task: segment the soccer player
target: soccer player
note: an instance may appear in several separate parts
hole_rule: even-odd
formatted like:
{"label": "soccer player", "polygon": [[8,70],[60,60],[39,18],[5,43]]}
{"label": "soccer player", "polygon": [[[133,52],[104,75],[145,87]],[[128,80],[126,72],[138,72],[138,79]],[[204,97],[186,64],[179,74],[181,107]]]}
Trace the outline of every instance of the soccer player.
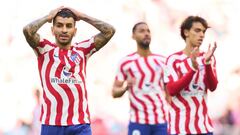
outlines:
{"label": "soccer player", "polygon": [[[28,43],[33,49],[38,58],[38,66],[43,92],[43,99],[41,111],[41,120],[42,124],[41,131],[41,135],[91,135],[90,118],[87,99],[87,94],[85,78],[86,76],[86,67],[87,59],[95,52],[104,46],[111,38],[114,35],[115,31],[114,27],[102,21],[89,16],[74,9],[67,7],[63,7],[63,6],[53,10],[47,15],[27,25],[23,28],[23,32]],[[76,25],[76,21],[79,21],[82,20],[90,24],[100,31],[100,33],[86,40],[72,44],[71,42],[77,31]],[[48,22],[53,24],[52,29],[52,33],[55,37],[55,42],[52,42],[42,37],[37,33],[40,27]]]}
{"label": "soccer player", "polygon": [[185,41],[186,45],[184,49],[175,53],[174,53],[167,58],[166,64],[168,68],[164,81],[165,81],[167,90],[171,97],[170,107],[169,114],[169,124],[170,134],[174,135],[178,134],[213,135],[213,128],[211,120],[208,114],[207,100],[207,96],[208,90],[213,91],[216,89],[218,82],[216,74],[216,63],[215,58],[213,55],[217,46],[216,41],[213,46],[209,45],[207,52],[203,52],[199,49],[204,39],[206,31],[209,27],[205,19],[201,17],[197,16],[190,16],[185,19],[181,25],[181,36]]}
{"label": "soccer player", "polygon": [[149,48],[149,45],[151,41],[151,34],[148,25],[144,22],[140,22],[135,24],[132,30],[132,38],[136,41],[137,45],[137,51],[124,57],[120,62],[113,86],[112,91],[112,96],[115,98],[121,97],[127,90],[129,94],[130,106],[130,120],[128,130],[128,135],[167,135],[167,103],[165,97],[163,81],[163,71],[165,61],[165,57],[157,54],[152,53]]}

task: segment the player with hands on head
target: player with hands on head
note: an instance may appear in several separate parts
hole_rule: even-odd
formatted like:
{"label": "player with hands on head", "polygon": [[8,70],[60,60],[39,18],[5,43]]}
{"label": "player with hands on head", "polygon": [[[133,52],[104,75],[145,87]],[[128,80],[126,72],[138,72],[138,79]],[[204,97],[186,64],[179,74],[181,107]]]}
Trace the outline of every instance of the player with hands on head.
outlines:
{"label": "player with hands on head", "polygon": [[[53,10],[47,15],[36,20],[25,26],[23,30],[24,35],[28,43],[32,48],[37,56],[39,73],[42,85],[43,93],[40,118],[42,123],[41,131],[41,135],[91,135],[90,118],[88,103],[86,84],[86,66],[88,58],[102,47],[107,44],[114,34],[115,30],[113,26],[107,23],[87,15],[72,8],[62,6]],[[76,26],[76,22],[81,20],[84,21],[100,31],[101,32],[83,41],[72,44],[72,39],[76,34],[77,30]],[[51,42],[45,38],[41,37],[38,31],[47,22],[52,23],[51,31],[55,38],[55,42]]]}

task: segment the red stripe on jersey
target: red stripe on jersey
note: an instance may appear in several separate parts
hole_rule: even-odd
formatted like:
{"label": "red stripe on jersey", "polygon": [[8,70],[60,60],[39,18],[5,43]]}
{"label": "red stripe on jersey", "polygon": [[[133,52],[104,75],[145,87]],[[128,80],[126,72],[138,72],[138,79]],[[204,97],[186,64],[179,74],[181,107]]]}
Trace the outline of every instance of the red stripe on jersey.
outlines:
{"label": "red stripe on jersey", "polygon": [[176,63],[178,63],[182,61],[180,60],[175,60],[173,64],[174,65],[172,65],[178,76],[179,77],[180,77],[180,73],[178,72],[177,71],[181,70],[177,67]]}
{"label": "red stripe on jersey", "polygon": [[128,70],[131,77],[134,78],[134,75],[132,70],[130,69]]}
{"label": "red stripe on jersey", "polygon": [[[79,84],[75,84],[76,89],[77,87],[78,92],[79,102],[77,103],[78,105],[78,112],[79,116],[78,121],[81,123],[86,123],[84,121],[84,117],[83,104],[82,106],[83,100],[83,96],[82,89]],[[89,112],[88,113],[89,115]]]}
{"label": "red stripe on jersey", "polygon": [[[42,104],[40,119],[42,122],[43,118],[43,113],[45,112],[46,113],[46,117],[47,116],[51,115],[50,114],[51,102],[50,101],[46,96],[45,91],[43,85],[43,84],[41,80],[41,83],[43,90],[43,99],[46,104],[47,104],[47,108],[45,111],[44,109]],[[42,75],[41,73],[43,64],[44,58],[43,56],[39,57],[38,58],[38,62],[39,74],[41,79],[42,80]],[[46,125],[47,124],[49,124],[49,119],[49,117],[48,118],[48,120],[45,119],[45,121]],[[46,122],[48,122],[48,123],[47,123]]]}
{"label": "red stripe on jersey", "polygon": [[[125,66],[129,63],[133,61],[129,60],[127,61],[125,61],[122,65],[121,63],[120,70],[124,77],[123,79],[126,80],[127,79],[127,75],[125,73],[123,67],[124,69],[124,65]],[[133,76],[133,73],[132,74]],[[118,80],[118,79],[117,78],[117,80]]]}
{"label": "red stripe on jersey", "polygon": [[[169,135],[171,133],[171,129],[172,125],[171,122],[172,124],[171,119],[172,121],[171,117],[168,117],[168,122],[169,126],[168,131]],[[168,116],[170,116],[170,112],[168,112]],[[177,131],[177,133],[178,133],[178,132]]]}
{"label": "red stripe on jersey", "polygon": [[[82,73],[81,75],[80,73],[80,77],[83,82],[84,87],[83,88],[83,89],[85,93],[84,98],[85,96],[86,101],[88,101],[87,91],[86,87],[85,78]],[[85,58],[84,63],[83,62],[81,66],[80,64],[80,70],[82,66],[83,67],[86,75],[86,60]],[[88,118],[89,119],[90,119],[90,115],[88,105],[87,106],[86,110]],[[87,105],[87,102],[86,103]]]}
{"label": "red stripe on jersey", "polygon": [[[208,112],[207,107],[205,100],[203,98],[202,102],[203,108],[203,115],[205,116],[204,119],[204,126],[207,132],[209,132],[209,130],[207,126],[207,119],[208,119],[210,126],[212,126],[212,124],[210,119],[207,115],[207,110]],[[207,117],[207,118],[206,118],[206,117]]]}
{"label": "red stripe on jersey", "polygon": [[[207,115],[210,126],[214,126],[212,124],[212,122],[209,116],[208,117]],[[207,131],[209,131],[208,129]]]}
{"label": "red stripe on jersey", "polygon": [[155,75],[153,68],[151,67],[147,59],[147,57],[144,57],[144,61],[146,64],[151,73],[151,77],[150,82],[152,83],[154,81]]}
{"label": "red stripe on jersey", "polygon": [[[72,125],[73,124],[72,120],[73,116],[73,110],[72,112],[74,103],[74,98],[73,94],[71,90],[68,86],[67,84],[59,84],[59,85],[64,91],[67,94],[69,102],[68,111],[67,123],[68,125]],[[58,66],[56,71],[55,74],[56,77],[61,78],[61,71],[63,71],[64,66],[62,66],[66,64],[64,59],[64,55],[60,55],[59,57],[61,60],[62,64],[58,64],[60,65]],[[59,112],[59,115],[62,115],[62,112]],[[60,51],[59,54],[61,53]]]}
{"label": "red stripe on jersey", "polygon": [[151,103],[153,107],[154,119],[156,125],[158,123],[158,119],[157,108],[155,103],[153,99],[148,95],[144,95],[144,97],[146,97]]}
{"label": "red stripe on jersey", "polygon": [[[55,121],[56,125],[61,125],[62,108],[63,102],[63,101],[60,94],[54,89],[50,82],[52,82],[49,79],[51,68],[53,65],[53,63],[54,61],[50,59],[50,60],[46,68],[46,72],[45,76],[46,84],[50,93],[57,99],[55,100],[59,102],[55,103],[57,104],[56,107],[57,107],[56,112],[57,115],[56,116]],[[49,58],[53,58],[53,53],[54,51],[52,50],[50,51],[49,52]]]}
{"label": "red stripe on jersey", "polygon": [[144,77],[145,79],[145,74],[141,68],[138,60],[135,60],[135,63],[137,67],[139,72],[140,72],[141,76],[140,81],[138,87],[140,89],[142,89],[143,83]]}
{"label": "red stripe on jersey", "polygon": [[[47,98],[44,87],[43,86],[43,82],[41,81],[41,83],[43,90],[43,96],[44,102],[45,102],[47,107],[45,111],[43,107],[43,111],[41,115],[41,121],[43,121],[42,117],[44,112],[45,112],[46,116],[44,123],[47,124],[49,124],[51,109],[51,101]],[[38,63],[39,73],[41,80],[42,80],[43,77],[41,73],[44,59],[44,58],[43,54],[42,56],[38,57]]]}
{"label": "red stripe on jersey", "polygon": [[197,113],[199,110],[200,103],[199,102],[197,98],[196,97],[192,97],[192,99],[196,107],[196,113],[195,117],[196,116],[194,121],[194,125],[196,130],[198,134],[201,134],[201,131],[198,124],[199,120],[199,115]]}
{"label": "red stripe on jersey", "polygon": [[72,93],[70,88],[65,84],[59,84],[59,86],[63,88],[66,93],[68,97],[69,102],[68,111],[67,123],[68,125],[72,125],[74,123],[72,121],[73,117],[73,113],[74,105],[73,107],[74,103],[74,98],[73,93]]}
{"label": "red stripe on jersey", "polygon": [[187,101],[179,94],[178,96],[177,96],[181,103],[183,103],[186,109],[186,113],[185,116],[186,114],[185,126],[185,130],[187,133],[191,133],[189,128],[190,118],[190,114],[191,110],[189,105]]}
{"label": "red stripe on jersey", "polygon": [[[53,106],[51,106],[51,102],[46,96],[46,94],[44,90],[43,91],[43,98],[45,102],[47,105],[47,110],[43,110],[48,112],[45,112],[46,114],[45,122],[44,123],[48,125],[50,120],[50,116],[51,110],[50,108]],[[41,120],[42,120],[42,119],[41,118]]]}
{"label": "red stripe on jersey", "polygon": [[163,113],[163,117],[164,121],[168,121],[166,119],[166,113],[164,109],[163,102],[159,94],[157,94],[158,100],[159,98],[160,103],[162,106],[161,105],[161,110]]}
{"label": "red stripe on jersey", "polygon": [[142,105],[144,110],[144,113],[145,117],[144,115],[145,121],[146,122],[144,123],[149,124],[149,120],[148,117],[149,115],[147,111],[147,107],[145,103],[141,100],[134,94],[133,90],[130,91],[133,96],[136,100],[138,102]]}
{"label": "red stripe on jersey", "polygon": [[[164,85],[162,80],[159,80],[158,84],[161,88],[165,87],[162,85]],[[159,62],[155,59],[154,58],[154,62],[157,66],[161,66]],[[161,76],[163,78],[164,78],[164,74],[162,73],[164,73],[162,69]],[[165,120],[166,120],[166,119],[165,118]]]}
{"label": "red stripe on jersey", "polygon": [[[133,89],[130,90],[132,91],[130,91],[133,96],[136,100],[138,102],[143,106],[144,109],[145,121],[147,125],[149,122],[147,108],[146,104],[141,100],[137,97],[133,91]],[[130,68],[129,70],[130,74],[134,79],[135,77],[132,71],[131,70]]]}
{"label": "red stripe on jersey", "polygon": [[[130,78],[135,78],[134,74],[131,68],[128,70],[130,76],[132,77]],[[133,86],[131,86],[130,90],[133,91]]]}
{"label": "red stripe on jersey", "polygon": [[[78,111],[80,116],[79,117],[79,121],[82,122],[85,120],[83,119],[85,116],[82,104],[83,102],[84,96],[86,100],[87,101],[88,101],[87,94],[85,79],[86,78],[82,75],[84,74],[79,73],[81,74],[79,74],[81,79],[83,82],[83,87],[84,85],[83,89],[79,84],[74,85],[78,88],[79,92],[79,107]],[[85,73],[86,71],[86,61],[87,63],[86,58],[84,61],[81,57],[80,59],[82,59],[80,60],[84,62],[80,63],[80,69],[83,69],[84,68]],[[88,104],[86,110],[86,111],[88,118],[89,119],[90,119],[90,115],[88,107]],[[83,95],[82,91],[84,90],[85,94],[86,95]],[[86,105],[87,103],[86,101]]]}
{"label": "red stripe on jersey", "polygon": [[136,123],[139,123],[139,115],[137,107],[131,102],[130,101],[130,105],[131,107],[134,111],[136,119]]}
{"label": "red stripe on jersey", "polygon": [[[180,121],[180,108],[178,108],[172,101],[170,104],[171,106],[174,110],[176,115],[175,118],[175,123],[174,121],[175,125],[174,124],[176,132],[178,135],[180,132],[180,128],[179,130],[180,126],[180,123],[179,125]],[[171,128],[170,129],[171,131]]]}
{"label": "red stripe on jersey", "polygon": [[[187,59],[184,60],[184,65],[188,71],[189,70],[192,69],[188,63]],[[179,60],[178,62],[180,62]]]}
{"label": "red stripe on jersey", "polygon": [[[83,90],[84,89],[86,88],[84,84],[84,87],[83,89],[79,84],[75,84],[75,88],[76,87],[78,91],[79,101],[78,106],[79,104],[78,109],[79,119],[78,119],[80,123],[85,123],[84,120],[85,115],[83,109],[83,100],[84,96],[82,92]],[[83,65],[87,62],[85,61],[80,57],[80,61],[84,61],[84,63],[82,62],[79,64],[80,68],[81,69],[85,67]],[[84,76],[81,74],[80,73],[80,77],[83,81],[83,82],[85,85]],[[86,111],[88,116],[89,116],[89,114],[88,107]],[[85,95],[87,101],[87,96],[85,93]]]}

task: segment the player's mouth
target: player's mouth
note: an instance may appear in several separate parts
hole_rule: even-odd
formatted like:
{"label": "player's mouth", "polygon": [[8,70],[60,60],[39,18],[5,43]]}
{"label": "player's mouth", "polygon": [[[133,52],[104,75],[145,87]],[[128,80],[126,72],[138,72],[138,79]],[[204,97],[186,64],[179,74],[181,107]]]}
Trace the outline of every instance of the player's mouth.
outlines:
{"label": "player's mouth", "polygon": [[60,35],[59,38],[61,40],[68,40],[69,38],[69,36],[67,35]]}
{"label": "player's mouth", "polygon": [[198,43],[201,44],[203,41],[203,39],[198,39]]}

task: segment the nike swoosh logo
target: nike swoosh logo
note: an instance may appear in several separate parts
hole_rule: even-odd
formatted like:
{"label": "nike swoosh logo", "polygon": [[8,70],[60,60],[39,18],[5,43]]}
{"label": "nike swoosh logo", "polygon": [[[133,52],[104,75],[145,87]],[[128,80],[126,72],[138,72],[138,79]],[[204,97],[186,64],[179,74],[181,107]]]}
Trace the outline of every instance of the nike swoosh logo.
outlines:
{"label": "nike swoosh logo", "polygon": [[54,57],[58,58],[59,56],[56,54],[54,54]]}

